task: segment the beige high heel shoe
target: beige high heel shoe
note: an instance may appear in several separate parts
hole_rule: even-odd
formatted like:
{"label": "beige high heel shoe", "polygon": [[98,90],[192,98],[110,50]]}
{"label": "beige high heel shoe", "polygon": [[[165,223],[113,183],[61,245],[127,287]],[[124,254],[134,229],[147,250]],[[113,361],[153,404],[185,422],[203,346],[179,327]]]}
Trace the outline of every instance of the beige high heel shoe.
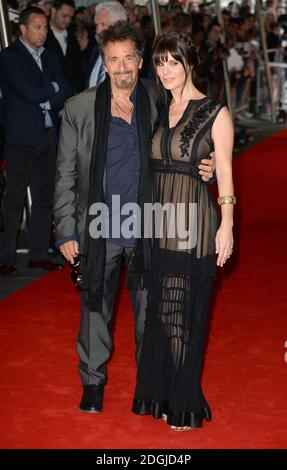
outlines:
{"label": "beige high heel shoe", "polygon": [[[194,428],[186,426],[180,427],[179,427],[171,425],[171,429],[178,432],[184,431],[188,431]],[[165,423],[167,423],[167,416],[166,414],[162,414],[162,418]]]}
{"label": "beige high heel shoe", "polygon": [[188,431],[192,430],[194,428],[187,426],[180,427],[174,426],[172,424],[171,429],[177,432]]}

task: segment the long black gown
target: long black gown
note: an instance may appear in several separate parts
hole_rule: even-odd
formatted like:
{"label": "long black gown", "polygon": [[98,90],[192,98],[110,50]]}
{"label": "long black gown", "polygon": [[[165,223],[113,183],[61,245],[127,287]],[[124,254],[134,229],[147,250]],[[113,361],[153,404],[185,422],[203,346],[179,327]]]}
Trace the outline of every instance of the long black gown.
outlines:
{"label": "long black gown", "polygon": [[[148,406],[152,415],[157,418],[166,413],[168,423],[177,426],[201,427],[203,419],[211,420],[211,411],[201,389],[200,381],[208,322],[208,310],[213,281],[216,273],[215,238],[218,227],[217,211],[208,184],[202,181],[197,166],[203,158],[210,158],[210,153],[213,149],[211,130],[214,121],[223,104],[206,97],[199,100],[190,100],[182,117],[175,127],[169,128],[169,103],[167,103],[159,121],[152,140],[151,161],[153,184],[153,202],[175,204],[174,220],[162,215],[162,231],[156,239],[155,228],[152,244],[151,284],[148,293],[147,317],[142,352],[139,363],[135,396],[138,406]],[[185,225],[173,233],[167,230],[173,226],[185,214]],[[177,233],[183,228],[190,228],[189,244],[184,239],[184,233]],[[186,209],[182,212],[178,203],[184,203]]]}

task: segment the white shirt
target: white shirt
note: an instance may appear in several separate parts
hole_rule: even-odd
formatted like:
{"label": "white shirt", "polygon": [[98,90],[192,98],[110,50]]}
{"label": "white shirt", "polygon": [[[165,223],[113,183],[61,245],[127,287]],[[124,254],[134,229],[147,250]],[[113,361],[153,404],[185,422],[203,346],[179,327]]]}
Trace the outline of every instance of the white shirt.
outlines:
{"label": "white shirt", "polygon": [[240,71],[243,69],[244,63],[242,56],[239,54],[235,48],[230,48],[229,51],[229,56],[227,59],[227,65],[228,71],[233,71],[231,70]]}
{"label": "white shirt", "polygon": [[[32,56],[41,71],[43,71],[42,65],[41,56],[45,49],[44,47],[39,47],[41,48],[34,49],[25,42],[21,36],[20,38],[19,38],[21,42]],[[43,110],[45,114],[45,128],[49,128],[53,127],[53,123],[50,115],[48,110],[51,110],[51,106],[49,101],[44,102],[46,103],[40,103],[39,105]],[[59,90],[59,85],[55,82],[51,82],[51,83],[54,87],[56,92],[60,91]]]}
{"label": "white shirt", "polygon": [[60,45],[64,55],[66,55],[67,47],[67,39],[68,35],[67,30],[65,30],[60,32],[56,31],[52,28],[51,28],[56,38]]}

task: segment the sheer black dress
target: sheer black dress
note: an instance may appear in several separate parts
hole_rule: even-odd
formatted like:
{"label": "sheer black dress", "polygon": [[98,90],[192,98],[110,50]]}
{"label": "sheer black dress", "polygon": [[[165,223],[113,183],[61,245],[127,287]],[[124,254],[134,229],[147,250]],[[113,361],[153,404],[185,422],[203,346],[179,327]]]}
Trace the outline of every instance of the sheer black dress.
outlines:
{"label": "sheer black dress", "polygon": [[[175,208],[174,217],[169,218],[163,210],[161,221],[162,232],[155,233],[154,227],[152,245],[151,281],[148,293],[147,317],[142,351],[139,363],[134,403],[139,407],[144,406],[157,419],[166,414],[168,423],[177,426],[201,427],[203,419],[211,420],[211,411],[202,391],[200,383],[208,319],[208,309],[212,286],[216,271],[215,238],[218,227],[217,211],[208,184],[202,181],[197,166],[203,158],[210,158],[210,153],[213,149],[211,130],[214,121],[222,106],[219,102],[206,97],[199,100],[190,100],[182,117],[175,127],[169,128],[169,102],[165,107],[156,127],[152,141],[151,162],[153,185],[153,201],[163,204],[172,203]],[[179,222],[185,214],[183,226]]]}

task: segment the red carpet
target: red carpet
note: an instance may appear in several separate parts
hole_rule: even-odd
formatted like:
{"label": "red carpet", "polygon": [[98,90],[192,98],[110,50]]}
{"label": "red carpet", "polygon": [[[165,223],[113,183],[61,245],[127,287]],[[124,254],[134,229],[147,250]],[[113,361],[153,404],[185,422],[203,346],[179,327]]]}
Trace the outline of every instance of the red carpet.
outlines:
{"label": "red carpet", "polygon": [[237,209],[237,233],[234,259],[218,282],[219,286],[213,308],[213,316],[203,378],[204,390],[213,412],[213,420],[201,429],[185,433],[175,433],[160,420],[134,415],[130,412],[135,376],[132,314],[127,292],[123,292],[119,306],[115,332],[115,353],[109,365],[109,382],[106,388],[104,413],[97,415],[86,415],[78,412],[77,407],[81,394],[81,387],[77,371],[75,344],[79,320],[79,299],[68,278],[68,268],[64,272],[49,274],[0,303],[1,323],[0,448],[273,448],[286,448],[287,436],[286,390],[287,386],[287,364],[285,360],[287,333],[286,307],[287,303],[286,274],[286,232],[287,224],[284,189],[287,176],[287,131],[277,134],[241,155],[234,163],[236,190],[239,202]]}

